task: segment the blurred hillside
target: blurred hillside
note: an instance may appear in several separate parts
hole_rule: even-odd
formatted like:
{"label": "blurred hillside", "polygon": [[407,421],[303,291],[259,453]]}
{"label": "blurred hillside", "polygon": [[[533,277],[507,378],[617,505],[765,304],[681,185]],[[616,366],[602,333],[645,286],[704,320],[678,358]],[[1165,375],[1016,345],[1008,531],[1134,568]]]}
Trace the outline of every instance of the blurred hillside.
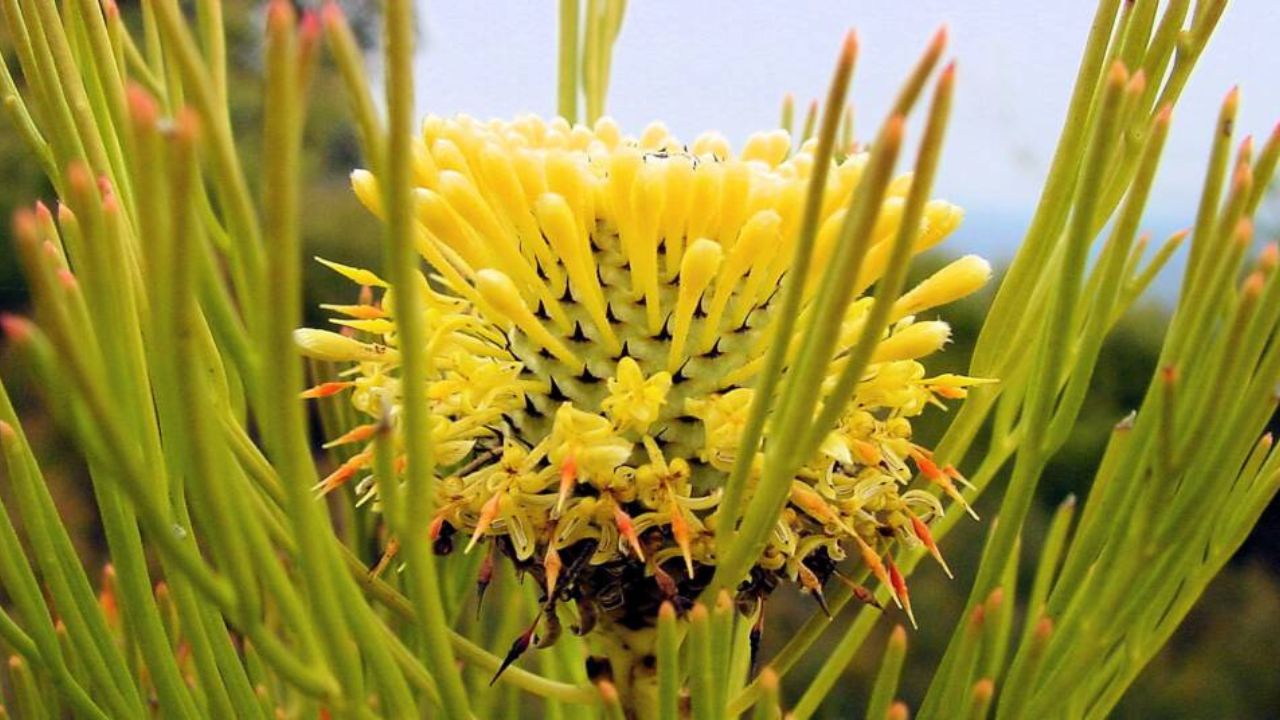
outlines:
{"label": "blurred hillside", "polygon": [[[1270,647],[1280,635],[1280,509],[1273,505],[1257,530],[1116,711],[1119,718],[1270,718],[1280,705],[1280,674]],[[1168,310],[1145,304],[1125,317],[1104,348],[1091,393],[1069,442],[1047,472],[1023,547],[1037,547],[1048,513],[1070,493],[1083,499],[1111,426],[1138,405],[1153,370]],[[310,253],[357,265],[377,265],[380,229],[348,190],[347,172],[361,163],[336,72],[317,72],[308,114],[304,227]],[[981,541],[999,504],[1000,482],[977,505],[983,523],[965,522],[944,544],[957,579],[950,583],[934,566],[924,566],[913,580],[912,592],[922,627],[910,635],[910,653],[902,693],[911,704],[918,702],[960,610]],[[44,418],[27,374],[0,347],[0,374],[14,396],[44,463],[56,478],[68,527],[81,529],[78,539],[87,567],[98,567],[102,542],[84,472],[71,446]],[[242,2],[228,3],[228,23],[232,30],[233,122],[247,167],[255,169],[260,152],[261,85],[258,79],[257,35],[261,19]],[[0,217],[8,217],[16,205],[54,199],[35,162],[9,127],[0,128]],[[955,342],[930,366],[931,371],[964,371],[990,293],[951,306],[941,313],[954,327]],[[883,623],[847,674],[844,693],[833,695],[822,711],[827,718],[849,717],[861,711],[870,683],[869,668],[891,623]],[[810,599],[784,591],[772,602],[765,654],[778,647],[801,620],[817,610]],[[26,296],[9,243],[7,223],[0,235],[0,311],[23,311]],[[349,285],[313,263],[307,263],[308,307],[351,293]],[[937,436],[946,417],[933,411],[920,426],[925,436]],[[920,276],[941,265],[947,256],[935,253],[919,262]],[[0,474],[0,499],[6,499],[7,481]],[[1024,567],[1021,577],[1029,585],[1031,567]],[[818,658],[827,646],[820,644],[811,651]],[[318,326],[323,320],[315,313],[308,321]],[[981,208],[969,208],[970,217],[982,215]]]}

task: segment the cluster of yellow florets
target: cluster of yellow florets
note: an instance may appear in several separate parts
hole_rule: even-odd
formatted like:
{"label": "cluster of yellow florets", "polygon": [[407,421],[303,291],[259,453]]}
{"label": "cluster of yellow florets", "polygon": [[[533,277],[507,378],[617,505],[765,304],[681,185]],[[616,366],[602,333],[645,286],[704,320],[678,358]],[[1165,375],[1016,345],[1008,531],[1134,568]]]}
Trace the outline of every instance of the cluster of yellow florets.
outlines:
{"label": "cluster of yellow florets", "polygon": [[[541,580],[549,597],[583,599],[593,567],[669,592],[695,592],[716,563],[713,538],[721,487],[738,454],[761,452],[739,442],[773,324],[774,297],[789,268],[812,163],[812,144],[794,148],[782,130],[756,135],[736,155],[722,137],[710,133],[685,146],[655,123],[637,139],[624,137],[608,118],[591,128],[527,117],[512,122],[430,117],[414,156],[419,247],[433,274],[421,281],[430,331],[432,431],[442,475],[430,530],[435,538],[461,533],[471,546],[488,539]],[[890,327],[838,425],[794,478],[791,499],[755,572],[767,588],[784,578],[815,591],[851,547],[883,578],[878,556],[888,538],[931,544],[926,523],[943,511],[934,493],[904,489],[915,468],[958,500],[955,470],[934,465],[928,451],[912,443],[910,418],[944,399],[960,398],[975,380],[953,375],[928,377],[919,359],[941,348],[950,336],[947,324],[915,316],[978,289],[990,274],[984,260],[966,256],[909,291],[896,303]],[[350,389],[353,404],[371,420],[333,442],[361,442],[371,437],[378,422],[395,420],[400,397],[394,291],[355,304],[329,306],[345,331],[299,330],[298,341],[306,354],[350,365],[341,379],[307,391],[312,397]],[[866,157],[852,154],[831,168],[814,255],[819,268],[832,254],[850,195],[862,175]],[[849,280],[861,294],[883,273],[911,177],[893,181],[860,276]],[[928,203],[915,250],[932,247],[957,226],[962,212],[944,201]],[[355,455],[321,483],[326,492],[354,478],[365,500],[377,494],[368,451]],[[871,298],[850,305],[839,340],[845,350],[859,338]],[[356,193],[374,213],[380,212],[376,178],[359,170],[352,175]],[[365,288],[387,287],[368,271],[326,263]],[[843,363],[838,352],[827,377],[833,382]]]}

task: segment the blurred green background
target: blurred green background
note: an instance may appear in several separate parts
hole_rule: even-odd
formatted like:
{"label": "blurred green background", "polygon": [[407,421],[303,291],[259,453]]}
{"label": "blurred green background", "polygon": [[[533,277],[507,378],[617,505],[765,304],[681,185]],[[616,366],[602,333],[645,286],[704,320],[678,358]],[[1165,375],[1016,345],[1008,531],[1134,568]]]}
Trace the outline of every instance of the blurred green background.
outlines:
{"label": "blurred green background", "polygon": [[[1166,648],[1153,661],[1115,712],[1123,718],[1270,718],[1280,713],[1280,669],[1272,648],[1280,637],[1280,506],[1273,504],[1239,553],[1208,591]],[[1139,403],[1154,366],[1169,309],[1152,300],[1134,308],[1115,331],[1103,351],[1089,399],[1070,440],[1045,475],[1024,539],[1024,547],[1037,548],[1050,511],[1071,493],[1083,500],[1111,426]],[[336,72],[320,72],[310,97],[307,136],[304,230],[309,252],[357,265],[377,266],[380,229],[349,192],[346,174],[361,162]],[[909,634],[909,653],[901,694],[913,706],[921,697],[964,602],[981,541],[999,502],[1000,482],[975,505],[984,523],[966,522],[946,540],[944,550],[957,577],[951,582],[933,565],[924,564],[911,583],[921,628]],[[68,528],[74,528],[87,566],[95,573],[101,562],[103,543],[83,469],[73,448],[44,415],[28,376],[0,344],[0,370],[59,496]],[[260,148],[259,17],[245,1],[228,2],[232,74],[232,120],[252,180]],[[10,127],[0,125],[0,218],[38,199],[56,201],[33,159]],[[900,618],[895,615],[881,624],[819,716],[837,718],[856,716],[864,705],[873,669],[888,631]],[[930,372],[963,371],[990,295],[990,291],[947,308],[942,315],[953,324],[955,343],[930,363]],[[772,602],[764,652],[766,657],[816,608],[810,599],[784,589]],[[27,297],[8,239],[7,223],[0,237],[0,311],[22,312]],[[314,306],[351,292],[349,284],[309,262],[306,277],[310,324],[323,323]],[[945,426],[945,415],[933,411],[919,425],[926,444]],[[365,2],[348,3],[366,40],[374,35]],[[946,247],[918,261],[916,273],[922,276],[948,259]],[[821,658],[838,633],[832,633],[810,653]],[[7,500],[8,485],[0,470],[0,498]],[[1029,585],[1032,569],[1025,566],[1019,577]]]}

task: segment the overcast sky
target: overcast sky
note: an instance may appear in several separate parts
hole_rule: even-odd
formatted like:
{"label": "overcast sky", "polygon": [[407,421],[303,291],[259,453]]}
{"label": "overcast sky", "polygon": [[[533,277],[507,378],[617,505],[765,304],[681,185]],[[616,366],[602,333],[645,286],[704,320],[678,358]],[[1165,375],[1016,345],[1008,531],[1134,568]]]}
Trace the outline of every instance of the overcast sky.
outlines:
{"label": "overcast sky", "polygon": [[[1057,138],[1094,5],[1090,0],[853,0],[823,2],[631,0],[617,48],[608,111],[629,131],[637,132],[653,119],[663,120],[680,138],[691,139],[706,128],[720,130],[739,146],[747,134],[776,124],[780,99],[790,90],[803,102],[824,92],[844,29],[856,28],[862,44],[853,89],[859,130],[867,133],[879,122],[902,77],[933,31],[944,22],[951,30],[950,52],[959,62],[959,85],[936,193],[966,207],[968,227],[960,242],[1006,248],[1031,211]],[[419,103],[425,112],[508,117],[522,112],[555,113],[556,2],[432,0],[422,5],[425,28],[418,75]],[[1239,131],[1265,137],[1280,117],[1280,0],[1235,0],[1230,6],[1180,102],[1147,223],[1160,232],[1190,223],[1217,105],[1233,83],[1243,86]]]}

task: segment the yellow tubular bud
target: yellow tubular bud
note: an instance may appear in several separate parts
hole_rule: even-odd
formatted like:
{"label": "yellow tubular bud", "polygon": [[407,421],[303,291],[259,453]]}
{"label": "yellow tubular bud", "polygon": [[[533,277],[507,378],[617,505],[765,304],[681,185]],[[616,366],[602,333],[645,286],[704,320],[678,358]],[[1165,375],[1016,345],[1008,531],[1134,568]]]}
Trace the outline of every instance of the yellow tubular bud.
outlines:
{"label": "yellow tubular bud", "polygon": [[992,270],[990,264],[984,259],[975,255],[967,255],[949,264],[901,296],[893,307],[891,321],[958,300],[982,288],[991,277]]}
{"label": "yellow tubular bud", "polygon": [[560,328],[567,331],[571,325],[558,300],[535,270],[525,259],[513,237],[502,225],[487,202],[478,194],[474,185],[463,176],[453,171],[444,171],[439,174],[440,192],[457,215],[488,243],[491,256],[487,262],[472,263],[477,266],[492,265],[498,266],[510,275],[524,291],[525,295],[534,295],[540,300]]}
{"label": "yellow tubular bud", "polygon": [[495,144],[489,143],[480,151],[479,163],[491,193],[519,237],[525,256],[539,264],[553,289],[563,289],[563,280],[558,261],[548,246],[528,208],[529,203],[509,155]]}
{"label": "yellow tubular bud", "polygon": [[698,156],[712,156],[720,160],[725,160],[731,155],[732,151],[729,141],[722,135],[713,131],[702,134],[696,138],[692,146],[693,153]]}
{"label": "yellow tubular bud", "polygon": [[483,269],[476,274],[476,289],[490,307],[507,318],[533,342],[545,348],[559,359],[576,368],[582,368],[582,362],[557,338],[551,334],[531,312],[510,278],[502,272],[492,269]]}
{"label": "yellow tubular bud", "polygon": [[377,179],[371,172],[361,169],[356,169],[350,173],[350,182],[357,197],[364,206],[379,219],[384,219],[381,195]]}
{"label": "yellow tubular bud", "polygon": [[685,235],[690,238],[713,237],[712,229],[718,222],[718,209],[723,176],[723,165],[717,162],[701,162],[694,174],[690,206],[697,210],[690,213],[685,228]]}
{"label": "yellow tubular bud", "polygon": [[415,215],[431,235],[453,251],[472,268],[484,267],[492,263],[492,255],[484,251],[484,240],[468,225],[439,193],[425,188],[415,188],[413,192]]}
{"label": "yellow tubular bud", "polygon": [[616,122],[611,118],[607,116],[603,116],[597,120],[593,128],[597,139],[601,141],[607,149],[613,150],[620,143],[622,136],[621,130]]}
{"label": "yellow tubular bud", "polygon": [[631,242],[628,257],[630,263],[633,297],[644,296],[646,308],[646,319],[650,334],[656,334],[660,331],[663,320],[660,298],[660,283],[658,273],[658,227],[665,199],[661,165],[645,165],[641,167],[631,191],[631,205],[632,221],[635,232]]}
{"label": "yellow tubular bud", "polygon": [[[771,210],[764,210],[754,214],[742,228],[730,252],[720,279],[715,289],[703,326],[699,347],[702,352],[709,350],[718,336],[722,318],[726,307],[741,278],[758,263],[768,245],[777,243],[781,220],[777,213]],[[744,292],[740,302],[749,300]]]}
{"label": "yellow tubular bud", "polygon": [[631,148],[625,148],[610,156],[606,194],[606,203],[612,210],[617,227],[622,254],[629,257],[631,245],[636,234],[631,209],[631,192],[642,163],[642,158],[639,152]]}
{"label": "yellow tubular bud", "polygon": [[727,238],[733,238],[746,218],[747,202],[750,196],[752,179],[749,167],[744,162],[729,162],[724,164],[724,172],[720,196],[719,227],[716,234],[723,242]]}
{"label": "yellow tubular bud", "polygon": [[877,346],[871,362],[875,363],[917,359],[933,353],[941,349],[950,338],[950,326],[944,321],[924,321],[915,323],[895,333]]}
{"label": "yellow tubular bud", "polygon": [[696,241],[690,245],[681,264],[677,305],[673,320],[672,336],[667,365],[673,373],[684,359],[684,347],[692,321],[693,314],[702,295],[720,269],[723,253],[719,243],[703,238]]}
{"label": "yellow tubular bud", "polygon": [[764,132],[757,132],[749,136],[739,155],[740,159],[744,161],[753,161],[768,162],[769,152],[769,141],[768,134]]}
{"label": "yellow tubular bud", "polygon": [[681,155],[674,155],[665,164],[665,200],[660,227],[660,233],[665,240],[667,268],[665,276],[668,280],[678,274],[682,261],[685,224],[691,208],[694,168],[689,159]]}
{"label": "yellow tubular bud", "polygon": [[363,362],[367,361],[380,362],[393,362],[398,360],[398,351],[381,344],[361,342],[334,332],[307,328],[294,330],[293,337],[295,343],[303,355],[320,360],[332,362]]}
{"label": "yellow tubular bud", "polygon": [[566,268],[576,299],[586,307],[588,313],[610,352],[615,353],[620,350],[620,345],[608,321],[603,293],[596,274],[589,241],[580,234],[580,228],[564,198],[553,193],[545,193],[535,204],[535,211],[539,224],[549,241],[553,250],[559,255]]}
{"label": "yellow tubular bud", "polygon": [[639,146],[645,150],[660,150],[667,146],[671,141],[671,136],[667,127],[661,122],[656,121],[649,124],[642,133],[639,139]]}
{"label": "yellow tubular bud", "polygon": [[429,152],[424,142],[418,138],[414,138],[412,142],[412,150],[413,154],[412,165],[414,183],[420,187],[434,188],[437,184],[439,172],[434,159]]}

